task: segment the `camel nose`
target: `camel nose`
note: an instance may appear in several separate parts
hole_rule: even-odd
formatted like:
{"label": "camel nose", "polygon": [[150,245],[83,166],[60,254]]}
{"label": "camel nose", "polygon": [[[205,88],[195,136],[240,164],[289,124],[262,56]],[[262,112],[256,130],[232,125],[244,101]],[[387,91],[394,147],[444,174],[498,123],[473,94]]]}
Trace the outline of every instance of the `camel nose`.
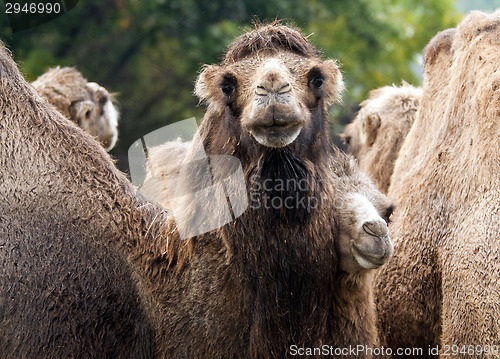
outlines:
{"label": "camel nose", "polygon": [[392,242],[389,236],[389,232],[385,221],[380,218],[366,221],[362,224],[362,229],[365,234],[356,240],[351,241],[354,256],[362,268],[369,269],[377,268],[384,264],[392,257],[394,249]]}
{"label": "camel nose", "polygon": [[259,77],[260,81],[258,81],[255,90],[256,95],[261,96],[266,96],[270,94],[284,94],[290,92],[292,88],[290,82],[288,78],[288,71],[278,60],[272,59],[268,61],[263,67]]}
{"label": "camel nose", "polygon": [[255,93],[260,96],[266,96],[270,94],[282,94],[287,93],[291,91],[291,86],[289,82],[283,83],[279,82],[265,82],[267,83],[262,83],[256,87]]}
{"label": "camel nose", "polygon": [[368,234],[375,237],[383,238],[388,236],[388,227],[386,223],[383,219],[379,218],[381,219],[375,219],[369,220],[364,222],[362,226],[363,230]]}
{"label": "camel nose", "polygon": [[[371,237],[366,238],[365,238],[364,245],[358,246],[359,253],[370,259],[372,263],[377,263],[380,265],[386,262],[393,254],[393,245],[389,236],[389,232],[387,224],[382,218],[365,221],[362,226],[363,231]],[[371,240],[367,239],[371,238]]]}

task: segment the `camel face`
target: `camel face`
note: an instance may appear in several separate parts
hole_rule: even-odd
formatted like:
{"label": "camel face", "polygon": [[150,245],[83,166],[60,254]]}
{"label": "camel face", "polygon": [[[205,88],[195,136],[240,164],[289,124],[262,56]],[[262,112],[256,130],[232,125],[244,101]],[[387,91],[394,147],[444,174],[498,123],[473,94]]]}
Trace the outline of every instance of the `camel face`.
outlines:
{"label": "camel face", "polygon": [[387,86],[370,91],[370,97],[361,103],[361,107],[353,121],[346,126],[344,133],[339,136],[348,147],[348,151],[357,159],[360,169],[369,175],[383,193],[387,193],[391,180],[393,169],[401,147],[415,119],[421,96],[421,89],[405,83],[401,87]]}
{"label": "camel face", "polygon": [[[242,83],[236,95],[236,100],[242,111],[239,121],[242,129],[260,144],[267,147],[278,148],[284,147],[294,142],[303,131],[303,137],[307,138],[314,135],[314,128],[318,126],[313,115],[320,105],[321,99],[330,95],[325,93],[326,82],[335,82],[333,75],[337,69],[333,63],[327,63],[325,67],[319,60],[306,60],[302,57],[287,52],[261,59],[255,58],[247,59],[233,69],[237,79],[240,74],[238,70],[244,68],[247,73],[251,68],[253,73],[250,81]],[[240,77],[246,77],[242,72]]]}
{"label": "camel face", "polygon": [[112,102],[111,96],[106,89],[94,82],[89,82],[86,86],[92,99],[89,104],[87,110],[80,113],[78,118],[80,127],[99,139],[99,140],[107,150],[113,148],[117,140],[118,134],[118,113]]}
{"label": "camel face", "polygon": [[297,86],[289,70],[280,59],[274,57],[264,61],[258,69],[253,85],[253,92],[241,118],[242,126],[262,145],[277,148],[286,146],[294,141],[302,130],[308,111],[299,102],[296,95]]}
{"label": "camel face", "polygon": [[79,71],[74,68],[66,67],[57,67],[49,70],[32,83],[36,90],[40,94],[52,105],[69,120],[97,139],[108,151],[115,145],[118,135],[118,119],[119,115],[113,103],[112,97],[106,89],[94,82],[88,82]]}
{"label": "camel face", "polygon": [[[282,148],[298,142],[307,147],[324,126],[323,121],[326,108],[338,98],[343,87],[341,75],[336,63],[331,60],[322,60],[301,35],[293,30],[282,26],[265,26],[244,36],[229,49],[223,62],[219,65],[207,66],[198,79],[195,92],[201,99],[209,104],[209,109],[216,111],[226,118],[226,126],[234,129],[242,141],[266,148]],[[295,43],[285,44],[294,36],[298,37]],[[257,46],[261,47],[254,51],[247,50]]]}
{"label": "camel face", "polygon": [[393,255],[393,244],[390,238],[387,223],[392,212],[393,208],[390,200],[372,190],[372,193],[350,193],[343,200],[340,205],[340,218],[338,219],[340,230],[339,250],[340,256],[340,267],[345,271],[352,274],[363,270],[374,269],[379,267],[386,263]]}

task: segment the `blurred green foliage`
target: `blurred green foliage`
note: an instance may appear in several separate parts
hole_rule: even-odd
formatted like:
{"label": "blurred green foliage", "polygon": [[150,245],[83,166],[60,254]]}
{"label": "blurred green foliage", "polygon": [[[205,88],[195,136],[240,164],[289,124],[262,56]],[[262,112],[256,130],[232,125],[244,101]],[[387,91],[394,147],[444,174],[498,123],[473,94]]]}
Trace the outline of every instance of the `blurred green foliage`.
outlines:
{"label": "blurred green foliage", "polygon": [[191,117],[202,118],[203,108],[197,107],[197,99],[192,95],[193,85],[202,64],[218,62],[225,48],[234,37],[249,29],[255,16],[262,20],[282,19],[299,27],[322,49],[327,57],[337,58],[341,64],[347,87],[342,108],[336,110],[337,118],[349,115],[370,89],[394,83],[399,84],[403,80],[418,85],[420,81],[415,65],[418,55],[428,41],[436,32],[456,25],[460,17],[454,8],[454,0],[236,0],[81,0],[76,7],[65,15],[38,27],[12,34],[6,15],[0,19],[1,38],[12,51],[25,77],[31,82],[52,66],[75,66],[91,81],[97,82],[116,94],[121,105],[120,140],[112,152],[119,160],[119,167],[126,169],[126,154],[129,146],[141,136],[170,123]]}

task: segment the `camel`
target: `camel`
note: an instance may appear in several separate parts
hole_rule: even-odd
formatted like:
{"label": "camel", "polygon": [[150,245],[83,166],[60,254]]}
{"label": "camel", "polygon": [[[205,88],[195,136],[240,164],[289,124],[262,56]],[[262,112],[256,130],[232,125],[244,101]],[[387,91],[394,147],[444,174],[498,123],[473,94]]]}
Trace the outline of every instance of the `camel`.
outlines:
{"label": "camel", "polygon": [[[205,168],[197,156],[197,146],[203,145],[213,170],[209,175],[226,182],[224,198],[250,198],[248,207],[238,217],[220,227],[181,241],[178,220],[161,206],[145,200],[114,166],[110,157],[92,138],[53,109],[23,79],[4,47],[0,51],[2,111],[0,156],[2,163],[0,234],[0,254],[3,274],[0,278],[0,357],[218,357],[277,358],[305,348],[315,348],[311,356],[321,356],[317,349],[333,351],[359,345],[373,346],[376,342],[375,317],[371,289],[374,270],[390,258],[393,250],[386,223],[392,204],[348,158],[329,144],[327,107],[338,99],[342,88],[341,74],[335,62],[322,59],[318,50],[297,29],[274,23],[259,25],[233,42],[220,65],[206,66],[197,80],[195,92],[209,106],[197,133],[201,143],[192,142],[180,169],[178,187],[184,195],[185,212],[194,222],[203,212],[218,217],[220,208],[205,200],[204,182],[196,183]],[[245,182],[230,182],[225,176],[234,164],[243,171]],[[275,199],[285,200],[292,197],[286,206],[274,207]],[[361,349],[355,356],[368,359],[372,355]],[[239,203],[231,202],[234,214]],[[303,208],[303,202],[315,205]]]}
{"label": "camel", "polygon": [[137,269],[131,265],[129,258],[131,250],[141,241],[153,242],[153,233],[158,236],[158,220],[168,216],[163,209],[139,198],[136,191],[123,174],[116,169],[111,158],[95,140],[75,124],[69,121],[24,80],[3,43],[0,47],[0,105],[3,115],[0,120],[0,199],[0,358],[53,358],[76,357],[113,358],[147,358],[153,356],[155,329],[151,315],[153,307]]}
{"label": "camel", "polygon": [[[351,274],[367,268],[376,268],[385,263],[385,259],[378,265],[373,263],[367,264],[348,244],[353,238],[370,238],[367,232],[362,228],[365,220],[371,215],[377,224],[383,227],[379,232],[384,232],[386,225],[390,220],[394,207],[390,204],[386,207],[374,208],[373,203],[389,203],[379,198],[377,192],[373,190],[370,181],[364,173],[354,170],[348,180],[342,182],[347,194],[339,197],[335,203],[339,216],[337,220],[341,237],[345,244],[338,247],[340,252],[345,251],[340,257],[341,267]],[[168,200],[168,189],[175,189],[177,182],[181,181],[180,172],[191,142],[184,142],[179,138],[173,141],[169,141],[161,145],[153,147],[148,151],[148,161],[146,177],[140,189],[141,194],[152,201],[158,202],[168,210],[171,206]],[[393,248],[389,241],[387,249],[389,256],[392,256]],[[352,162],[346,167],[357,168],[357,164]],[[385,208],[381,218],[378,212]],[[364,208],[373,213],[368,214]],[[359,192],[365,195],[359,196]],[[369,198],[368,203],[365,202]]]}
{"label": "camel", "polygon": [[56,67],[49,70],[32,83],[36,90],[50,103],[67,118],[78,125],[91,135],[97,138],[108,151],[112,149],[116,143],[118,136],[118,112],[113,102],[113,98],[107,90],[94,82],[88,82],[79,71],[71,67]]}
{"label": "camel", "polygon": [[400,149],[415,119],[421,95],[421,90],[406,83],[399,87],[387,86],[371,91],[368,99],[361,103],[361,107],[353,121],[346,126],[344,133],[339,136],[348,147],[348,151],[357,159],[361,169],[365,171],[383,193],[387,193],[390,184],[395,162],[399,154]]}
{"label": "camel", "polygon": [[[425,156],[425,151],[421,151],[422,145],[431,143],[434,139],[441,125],[445,114],[447,97],[446,97],[452,59],[453,55],[452,42],[456,32],[456,28],[450,28],[439,33],[428,43],[423,52],[424,63],[425,67],[424,81],[427,85],[427,92],[422,91],[420,104],[424,101],[430,105],[425,107],[419,106],[420,127],[412,126],[407,136],[413,140],[409,141],[404,141],[399,153],[397,164],[399,166],[398,177],[398,183],[406,183],[414,174],[412,164],[423,161],[422,157]],[[393,197],[392,200],[396,201],[407,193],[408,189],[403,185],[392,186],[391,192]]]}
{"label": "camel", "polygon": [[[381,344],[392,347],[422,347],[426,357],[443,357],[467,358],[473,355],[485,358],[498,358],[500,301],[498,281],[500,269],[497,264],[500,253],[498,238],[500,223],[498,217],[500,185],[497,176],[500,153],[498,149],[499,78],[497,73],[500,27],[500,11],[490,14],[473,11],[460,22],[456,29],[449,29],[437,35],[424,50],[425,71],[422,98],[419,113],[396,162],[393,180],[388,194],[398,205],[390,231],[395,238],[395,254],[393,259],[379,274],[376,280],[375,295],[377,303]],[[428,351],[438,345],[441,350]]]}

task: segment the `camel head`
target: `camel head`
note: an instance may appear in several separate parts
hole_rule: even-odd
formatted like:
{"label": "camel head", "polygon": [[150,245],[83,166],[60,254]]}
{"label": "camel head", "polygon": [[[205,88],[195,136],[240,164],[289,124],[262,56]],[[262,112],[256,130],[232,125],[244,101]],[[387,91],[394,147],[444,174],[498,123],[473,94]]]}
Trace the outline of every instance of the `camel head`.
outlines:
{"label": "camel head", "polygon": [[88,82],[85,86],[89,99],[82,101],[80,100],[73,102],[70,108],[70,115],[81,128],[95,137],[97,137],[104,147],[108,150],[114,147],[118,136],[118,113],[112,101],[112,97],[106,89],[94,82]]}
{"label": "camel head", "polygon": [[401,147],[415,119],[421,96],[421,88],[416,88],[404,82],[401,87],[387,86],[370,91],[370,97],[362,102],[359,110],[354,120],[346,126],[344,133],[339,136],[348,147],[348,151],[356,158],[361,169],[368,174],[382,192],[387,193],[393,169]]}
{"label": "camel head", "polygon": [[118,134],[118,113],[113,103],[112,97],[106,89],[93,82],[88,82],[76,68],[59,66],[48,70],[32,83],[35,89],[51,104],[68,119],[76,124],[99,141],[108,151],[115,145]]}
{"label": "camel head", "polygon": [[[390,200],[376,189],[375,185],[362,173],[356,170],[351,177],[346,177],[344,181],[340,186],[341,194],[337,196],[335,206],[338,217],[336,219],[339,233],[338,248],[341,269],[352,274],[366,270],[378,268],[384,264],[393,256],[393,244],[389,234],[388,223],[394,207]],[[355,163],[350,165],[355,167]]]}
{"label": "camel head", "polygon": [[343,86],[341,74],[335,61],[322,59],[318,52],[305,36],[295,29],[278,23],[258,26],[253,30],[237,38],[227,51],[224,59],[220,65],[206,66],[197,81],[195,92],[200,98],[209,105],[209,110],[221,114],[229,131],[245,146],[260,146],[264,149],[289,147],[296,150],[300,147],[308,148],[317,140],[326,141],[328,131],[324,130],[327,113],[327,107],[339,97]]}

